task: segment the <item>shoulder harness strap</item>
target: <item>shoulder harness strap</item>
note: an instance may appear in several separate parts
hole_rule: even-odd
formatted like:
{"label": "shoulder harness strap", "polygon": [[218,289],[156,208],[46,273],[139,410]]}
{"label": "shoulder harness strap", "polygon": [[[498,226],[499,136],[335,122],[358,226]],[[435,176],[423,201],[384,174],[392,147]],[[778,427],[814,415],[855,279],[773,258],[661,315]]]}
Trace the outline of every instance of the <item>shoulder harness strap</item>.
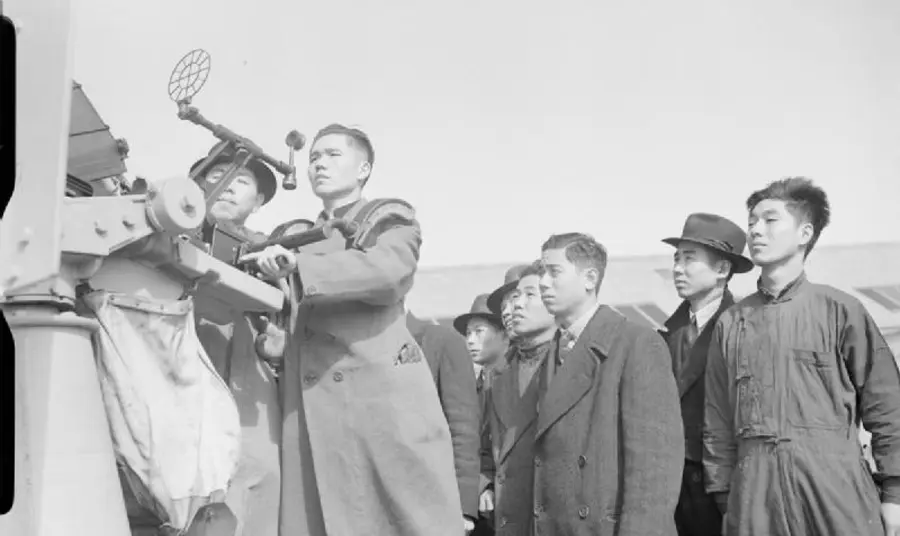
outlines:
{"label": "shoulder harness strap", "polygon": [[392,198],[370,200],[359,210],[353,220],[359,226],[358,230],[348,241],[348,249],[366,249],[372,247],[380,234],[393,227],[413,224],[415,220],[415,210],[412,205],[402,199]]}
{"label": "shoulder harness strap", "polygon": [[288,231],[297,232],[302,232],[314,227],[314,222],[306,219],[299,218],[288,221],[279,225],[270,233],[269,238],[271,240],[279,239],[286,235]]}

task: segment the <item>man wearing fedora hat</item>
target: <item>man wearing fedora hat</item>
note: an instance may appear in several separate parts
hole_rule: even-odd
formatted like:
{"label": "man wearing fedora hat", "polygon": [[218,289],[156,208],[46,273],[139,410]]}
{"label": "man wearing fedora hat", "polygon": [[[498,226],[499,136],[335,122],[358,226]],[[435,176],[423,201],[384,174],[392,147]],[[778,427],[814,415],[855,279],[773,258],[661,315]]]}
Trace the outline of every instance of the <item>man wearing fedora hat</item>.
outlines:
{"label": "man wearing fedora hat", "polygon": [[703,447],[702,439],[704,412],[704,376],[711,333],[719,316],[735,302],[727,287],[732,274],[749,272],[753,267],[752,261],[741,255],[745,247],[746,235],[738,225],[723,217],[714,214],[697,213],[687,216],[681,236],[662,240],[675,248],[672,273],[676,292],[684,301],[665,323],[666,331],[662,334],[669,347],[680,398],[685,437],[685,462],[679,501],[675,511],[675,522],[679,536],[716,536],[721,534],[722,516],[713,498],[705,492],[702,461]]}
{"label": "man wearing fedora hat", "polygon": [[[515,353],[519,338],[513,326],[512,315],[513,310],[511,296],[517,285],[520,274],[530,265],[526,264],[519,264],[510,267],[505,273],[503,284],[488,295],[485,303],[490,312],[500,318],[502,326],[506,336],[507,348],[499,364],[506,364]],[[492,519],[494,507],[494,464],[491,449],[491,441],[488,410],[488,398],[489,388],[487,386],[480,391],[483,410],[482,433],[482,482],[479,506],[480,513],[488,519]],[[490,382],[491,378],[489,374],[486,379]]]}
{"label": "man wearing fedora hat", "polygon": [[[247,165],[238,169],[233,180],[209,209],[209,213],[216,221],[229,223],[243,229],[247,219],[273,198],[277,190],[277,179],[268,165],[254,158],[249,161]],[[234,154],[226,151],[213,160],[205,173],[194,179],[205,191],[210,191],[218,182],[231,165]],[[189,172],[193,173],[206,159],[199,159],[191,167]]]}
{"label": "man wearing fedora hat", "polygon": [[484,492],[485,502],[493,506],[495,531],[499,535],[519,536],[533,534],[534,478],[534,467],[533,463],[539,400],[546,385],[543,371],[552,349],[556,323],[542,301],[539,283],[542,271],[540,261],[516,268],[514,275],[519,279],[498,289],[511,304],[512,328],[518,336],[518,343],[494,371],[486,403],[486,415],[489,431],[482,441],[490,441],[482,448],[492,453],[482,470],[492,481]]}
{"label": "man wearing fedora hat", "polygon": [[487,299],[487,307],[493,313],[500,316],[502,321],[511,345],[514,345],[517,338],[512,321],[512,305],[509,299],[511,294],[516,288],[522,272],[531,266],[528,264],[519,264],[511,267],[506,271],[503,284],[492,292],[490,294]]}
{"label": "man wearing fedora hat", "polygon": [[[487,305],[488,294],[479,294],[474,300],[469,312],[454,319],[453,326],[465,339],[470,359],[474,365],[476,376],[476,390],[479,406],[479,436],[481,444],[479,469],[489,463],[490,449],[484,449],[485,437],[489,436],[488,421],[486,417],[487,394],[491,385],[491,372],[502,360],[507,351],[508,341],[500,316],[490,311]],[[488,478],[482,474],[479,480],[477,509],[479,512],[476,526],[472,535],[492,534],[491,521],[481,497],[491,483]]]}
{"label": "man wearing fedora hat", "polygon": [[490,310],[488,306],[488,294],[481,294],[476,297],[468,313],[459,316],[454,320],[453,325],[457,332],[464,336],[469,354],[475,367],[476,376],[479,385],[483,385],[488,378],[490,370],[497,365],[507,351],[507,342],[506,335],[500,315]]}
{"label": "man wearing fedora hat", "polygon": [[[234,311],[224,325],[219,318],[213,319],[197,310],[196,327],[197,336],[223,380],[230,388],[239,412],[242,432],[240,457],[237,471],[230,485],[225,501],[235,516],[238,524],[235,535],[272,536],[277,535],[280,489],[279,443],[281,416],[275,372],[269,364],[259,359],[254,348],[256,333],[252,324],[242,311]],[[231,226],[250,241],[263,241],[267,235],[246,229],[246,219],[273,198],[277,187],[275,175],[265,163],[253,159],[246,166],[237,170],[235,178],[210,208],[209,213],[219,225]],[[207,171],[194,179],[205,191],[214,187],[231,164],[232,154],[224,153],[213,161]],[[189,168],[193,173],[205,159],[200,159]]]}

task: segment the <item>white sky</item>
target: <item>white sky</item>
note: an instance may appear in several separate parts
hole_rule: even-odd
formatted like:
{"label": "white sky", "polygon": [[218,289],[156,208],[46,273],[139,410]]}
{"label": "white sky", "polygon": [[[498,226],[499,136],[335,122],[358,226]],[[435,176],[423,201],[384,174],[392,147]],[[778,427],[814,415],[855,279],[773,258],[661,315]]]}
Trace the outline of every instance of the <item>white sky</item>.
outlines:
{"label": "white sky", "polygon": [[[900,2],[891,0],[721,1],[503,0],[442,2],[334,0],[316,2],[208,0],[78,0],[74,1],[75,77],[117,137],[126,137],[131,147],[129,173],[153,178],[183,174],[215,141],[209,133],[179,119],[166,91],[172,67],[191,49],[202,48],[212,54],[212,73],[194,103],[206,117],[251,138],[280,160],[288,160],[283,137],[295,127],[309,137],[328,122],[360,125],[372,136],[377,158],[367,197],[402,197],[416,205],[424,235],[422,266],[493,263],[537,257],[541,242],[552,232],[590,231],[616,255],[668,252],[659,239],[679,232],[689,211],[713,211],[745,224],[745,197],[770,180],[794,174],[810,176],[826,188],[832,201],[833,223],[822,238],[822,244],[899,240],[900,229]],[[263,232],[292,217],[314,218],[320,208],[305,182],[306,149],[299,153],[300,188],[283,192],[249,223]]]}

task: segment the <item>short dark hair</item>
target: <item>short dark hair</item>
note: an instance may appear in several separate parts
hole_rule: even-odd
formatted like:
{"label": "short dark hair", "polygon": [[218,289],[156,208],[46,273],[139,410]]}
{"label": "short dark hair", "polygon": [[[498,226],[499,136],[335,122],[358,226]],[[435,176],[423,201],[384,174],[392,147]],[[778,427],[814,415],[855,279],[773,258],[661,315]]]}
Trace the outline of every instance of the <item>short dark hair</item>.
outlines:
{"label": "short dark hair", "polygon": [[607,249],[590,235],[583,233],[565,233],[553,235],[542,244],[542,251],[553,249],[564,249],[567,260],[580,268],[593,268],[597,270],[599,275],[598,286],[603,280],[607,263]]}
{"label": "short dark hair", "polygon": [[313,145],[322,137],[334,134],[340,134],[349,138],[350,142],[360,148],[365,152],[367,161],[372,167],[374,164],[375,156],[373,147],[370,139],[366,133],[359,129],[336,123],[332,123],[319,130],[313,140]]}
{"label": "short dark hair", "polygon": [[753,192],[748,198],[746,204],[748,211],[752,211],[759,203],[765,200],[779,200],[784,201],[788,210],[799,220],[810,223],[813,228],[813,235],[806,247],[805,256],[809,254],[817,242],[823,230],[830,222],[830,207],[826,193],[811,180],[803,177],[791,177],[770,182],[765,188]]}
{"label": "short dark hair", "polygon": [[536,275],[540,276],[544,274],[544,269],[540,259],[534,261],[523,270],[520,274],[519,278],[520,280],[527,276]]}

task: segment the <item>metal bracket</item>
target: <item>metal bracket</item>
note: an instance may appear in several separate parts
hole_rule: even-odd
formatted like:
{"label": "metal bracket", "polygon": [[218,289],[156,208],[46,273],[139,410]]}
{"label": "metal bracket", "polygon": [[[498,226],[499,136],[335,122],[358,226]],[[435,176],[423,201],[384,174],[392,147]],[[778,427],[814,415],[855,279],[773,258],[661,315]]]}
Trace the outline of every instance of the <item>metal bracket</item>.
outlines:
{"label": "metal bracket", "polygon": [[187,285],[185,285],[185,289],[180,299],[186,299],[184,298],[195,296],[200,285],[206,285],[215,284],[219,282],[222,276],[217,272],[211,270],[198,277],[191,279]]}

